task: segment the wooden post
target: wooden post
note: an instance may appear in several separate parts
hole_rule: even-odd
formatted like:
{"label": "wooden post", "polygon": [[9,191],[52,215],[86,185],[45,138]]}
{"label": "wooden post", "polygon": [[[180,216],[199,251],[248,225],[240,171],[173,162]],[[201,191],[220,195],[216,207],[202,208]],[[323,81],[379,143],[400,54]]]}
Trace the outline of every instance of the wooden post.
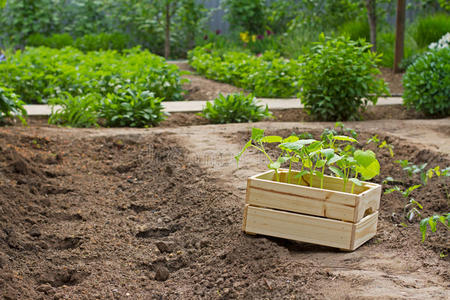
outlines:
{"label": "wooden post", "polygon": [[376,52],[376,24],[376,0],[366,0],[366,5],[370,30],[370,41],[372,45],[372,52]]}
{"label": "wooden post", "polygon": [[396,23],[396,36],[395,45],[394,68],[394,73],[400,73],[401,71],[400,64],[403,58],[404,52],[404,42],[405,20],[406,0],[397,0]]}

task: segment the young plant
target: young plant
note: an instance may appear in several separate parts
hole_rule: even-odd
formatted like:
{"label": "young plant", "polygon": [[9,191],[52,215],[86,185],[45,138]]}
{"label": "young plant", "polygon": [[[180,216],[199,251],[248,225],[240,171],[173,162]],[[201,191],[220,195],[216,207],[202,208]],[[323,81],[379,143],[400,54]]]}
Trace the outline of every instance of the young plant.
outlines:
{"label": "young plant", "polygon": [[[353,193],[355,185],[361,186],[362,182],[357,178],[370,179],[379,174],[380,169],[380,165],[373,152],[369,150],[364,151],[360,150],[356,150],[347,143],[355,143],[358,141],[352,137],[329,134],[325,140],[320,141],[313,139],[301,139],[297,136],[291,136],[285,139],[279,136],[264,136],[264,129],[253,128],[251,138],[244,147],[239,154],[235,157],[238,163],[242,155],[247,149],[252,147],[260,151],[269,159],[268,168],[275,170],[276,180],[280,180],[278,169],[285,163],[289,163],[288,177],[287,182],[292,184],[292,178],[298,179],[295,183],[301,185],[303,182],[312,187],[313,185],[313,176],[320,177],[320,188],[323,188],[324,182],[325,172],[327,168],[343,179],[343,191],[346,192],[347,182],[352,182],[351,194]],[[282,151],[277,159],[272,159],[266,151],[264,147],[264,143],[279,143],[278,148]],[[300,171],[293,177],[292,168],[293,164],[297,164]],[[309,174],[309,178],[304,177]],[[336,142],[342,142],[338,145]]]}
{"label": "young plant", "polygon": [[[421,217],[420,209],[423,209],[422,205],[418,202],[412,198],[411,198],[404,207],[404,215],[406,219],[410,222],[412,222],[412,221],[416,215],[420,217]],[[411,186],[404,190],[397,186],[394,187],[385,191],[384,194],[389,194],[395,191],[399,192],[406,201],[414,189],[416,189],[422,186],[420,185],[413,185],[415,186]]]}
{"label": "young plant", "polygon": [[247,95],[241,93],[239,94],[232,94],[225,97],[221,94],[215,99],[213,103],[207,102],[203,112],[199,114],[214,123],[220,124],[229,123],[235,123],[254,122],[259,121],[265,118],[271,118],[272,114],[268,111],[268,106],[264,107],[258,103],[255,97],[251,94]]}
{"label": "young plant", "polygon": [[426,184],[426,174],[425,169],[428,163],[424,163],[420,165],[416,165],[412,163],[407,160],[396,160],[395,163],[399,163],[403,170],[407,172],[408,176],[411,177],[415,174],[419,174],[420,177],[423,184]]}
{"label": "young plant", "polygon": [[420,230],[422,234],[422,242],[424,242],[426,238],[426,233],[429,226],[432,232],[436,232],[438,222],[442,223],[446,228],[447,226],[447,230],[450,230],[450,213],[447,213],[443,215],[435,215],[431,217],[427,217],[427,218],[421,220],[420,225]]}
{"label": "young plant", "polygon": [[0,121],[5,117],[16,117],[21,120],[22,124],[27,125],[25,118],[27,113],[23,106],[25,103],[19,99],[17,95],[10,89],[0,86]]}

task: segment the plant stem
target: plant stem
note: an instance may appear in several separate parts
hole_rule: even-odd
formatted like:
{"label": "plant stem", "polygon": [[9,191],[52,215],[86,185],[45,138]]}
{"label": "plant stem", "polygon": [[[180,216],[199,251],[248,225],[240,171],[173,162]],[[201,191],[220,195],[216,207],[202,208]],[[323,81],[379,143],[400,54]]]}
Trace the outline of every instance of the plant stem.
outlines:
{"label": "plant stem", "polygon": [[291,174],[292,162],[293,161],[289,160],[289,166],[288,179],[288,183],[291,183]]}
{"label": "plant stem", "polygon": [[322,168],[321,177],[321,189],[323,189],[324,177],[325,164]]}

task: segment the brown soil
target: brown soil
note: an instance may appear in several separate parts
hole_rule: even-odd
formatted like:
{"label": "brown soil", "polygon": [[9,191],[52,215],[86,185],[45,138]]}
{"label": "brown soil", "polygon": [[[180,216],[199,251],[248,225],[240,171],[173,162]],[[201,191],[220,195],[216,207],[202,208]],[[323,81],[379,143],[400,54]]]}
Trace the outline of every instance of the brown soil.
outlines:
{"label": "brown soil", "polygon": [[[272,238],[247,236],[241,232],[242,211],[245,192],[245,178],[264,168],[260,154],[248,153],[237,170],[233,158],[248,137],[249,124],[169,128],[141,129],[70,129],[50,127],[0,127],[0,295],[7,299],[237,299],[388,298],[422,299],[436,297],[445,298],[449,291],[449,260],[438,255],[448,255],[448,237],[442,227],[421,245],[417,219],[406,228],[399,226],[405,201],[397,194],[383,195],[377,236],[355,252],[343,252],[330,248]],[[370,122],[352,123],[364,139],[376,132],[395,146],[396,158],[407,159],[415,163],[428,162],[430,166],[449,166],[449,141],[450,119],[439,120]],[[448,178],[445,182],[433,181],[412,195],[424,205],[424,215],[449,212],[444,188],[450,184]],[[258,123],[259,127],[268,128],[269,133],[287,134],[307,130],[316,134],[331,123]],[[377,152],[383,167],[377,182],[389,174],[405,186],[418,181],[406,177],[383,148]],[[415,131],[415,136],[408,136],[409,131]],[[417,145],[418,140],[429,145]]]}
{"label": "brown soil", "polygon": [[[183,86],[187,93],[184,99],[189,100],[211,100],[216,98],[220,93],[224,94],[237,93],[243,91],[242,89],[231,85],[204,78],[203,76],[196,75],[194,69],[185,61],[169,61],[169,62],[177,65],[182,70],[191,72],[191,75],[184,75],[183,78],[187,78],[191,81]],[[401,96],[403,93],[402,79],[403,73],[395,74],[391,68],[380,68],[381,73],[379,77],[383,78],[388,85],[390,92],[392,96]]]}
{"label": "brown soil", "polygon": [[403,94],[403,90],[402,81],[403,73],[394,73],[392,69],[383,67],[380,68],[381,73],[380,77],[384,79],[384,80],[388,85],[390,92],[392,96],[400,96]]}
{"label": "brown soil", "polygon": [[173,61],[169,63],[176,64],[180,69],[185,71],[189,71],[191,74],[182,76],[190,80],[190,82],[183,85],[183,89],[187,91],[187,93],[184,98],[189,101],[190,100],[212,100],[219,96],[220,93],[225,95],[233,93],[238,93],[244,90],[243,89],[224,83],[218,82],[213,80],[207,79],[201,76],[195,74],[195,70],[189,66],[188,62],[182,61]]}

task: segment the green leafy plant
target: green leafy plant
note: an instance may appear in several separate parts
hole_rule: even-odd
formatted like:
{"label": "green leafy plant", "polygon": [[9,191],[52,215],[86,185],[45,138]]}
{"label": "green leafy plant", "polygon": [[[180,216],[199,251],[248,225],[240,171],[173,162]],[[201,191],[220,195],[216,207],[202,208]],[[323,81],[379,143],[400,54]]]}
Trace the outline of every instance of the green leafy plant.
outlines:
{"label": "green leafy plant", "polygon": [[431,50],[420,57],[407,69],[403,78],[404,94],[404,104],[409,108],[413,108],[428,115],[445,116],[450,115],[450,75],[450,64],[447,63],[450,61],[450,48],[441,48],[443,49]]}
{"label": "green leafy plant", "polygon": [[225,0],[224,2],[226,9],[226,18],[230,23],[233,29],[242,29],[251,33],[260,33],[265,30],[265,13],[264,9],[265,5],[265,2],[261,0]]}
{"label": "green leafy plant", "polygon": [[168,63],[161,57],[136,48],[125,50],[121,54],[113,50],[83,53],[79,50],[69,47],[60,50],[41,47],[37,48],[29,48],[24,51],[18,51],[8,57],[7,61],[0,63],[0,78],[6,87],[13,88],[23,101],[27,103],[45,103],[52,98],[56,98],[65,91],[74,97],[91,93],[99,93],[103,96],[112,93],[125,86],[132,85],[136,92],[148,91],[154,93],[155,97],[163,98],[167,101],[182,100],[184,93],[181,85],[187,81],[181,78],[182,73],[177,66]]}
{"label": "green leafy plant", "polygon": [[399,163],[403,170],[407,172],[408,176],[411,177],[415,174],[419,174],[421,180],[423,184],[427,184],[427,174],[425,170],[425,169],[428,164],[424,163],[420,165],[416,165],[411,162],[407,160],[396,160],[395,163]]}
{"label": "green leafy plant", "polygon": [[126,49],[129,42],[128,38],[125,34],[117,33],[101,33],[99,34],[94,34],[86,35],[82,37],[77,39],[74,44],[74,47],[85,52],[90,51],[109,50],[113,50],[122,51]]}
{"label": "green leafy plant", "polygon": [[[369,150],[357,150],[353,152],[351,147],[347,147],[349,143],[355,143],[358,141],[351,137],[329,134],[327,140],[320,141],[313,139],[301,139],[295,135],[285,138],[278,136],[264,136],[264,130],[253,127],[251,138],[236,157],[236,161],[239,163],[241,157],[246,150],[252,147],[263,153],[269,160],[268,168],[275,170],[276,180],[280,181],[279,170],[283,164],[289,163],[287,182],[301,185],[304,184],[312,186],[312,176],[318,176],[320,179],[320,188],[323,188],[325,172],[327,168],[332,172],[343,179],[343,191],[346,192],[354,193],[355,184],[359,186],[363,185],[359,178],[369,180],[379,174],[380,169],[380,165],[373,152]],[[268,154],[264,147],[264,143],[278,143],[278,147],[281,151],[278,158],[274,159]],[[299,172],[292,172],[292,167],[298,165]],[[347,183],[352,181],[352,186],[350,190],[347,189]]]}
{"label": "green leafy plant", "polygon": [[87,127],[98,126],[98,113],[96,107],[101,97],[100,94],[92,93],[82,96],[73,96],[66,92],[56,98],[50,99],[49,103],[52,107],[52,112],[48,120],[49,124],[54,124],[75,127]]}
{"label": "green leafy plant", "polygon": [[125,126],[136,127],[146,127],[158,125],[162,121],[165,119],[166,115],[163,110],[162,102],[162,98],[155,97],[154,94],[147,91],[137,92],[131,87],[127,87],[117,93],[109,94],[104,98],[101,101],[99,105],[99,117],[105,120],[107,126],[117,126],[121,127]]}
{"label": "green leafy plant", "polygon": [[25,117],[27,116],[27,113],[23,106],[25,103],[19,99],[17,95],[10,89],[0,86],[0,122],[6,117],[16,117],[21,120],[22,124],[26,125]]}
{"label": "green leafy plant", "polygon": [[[412,198],[408,199],[411,193],[415,190],[421,187],[421,185],[414,185],[403,190],[398,186],[394,186],[396,187],[388,189],[383,193],[385,194],[389,194],[393,192],[399,192],[402,196],[407,202],[404,207],[404,217],[410,222],[412,222],[415,216],[421,217],[420,209],[423,209],[423,206],[418,202]],[[402,223],[402,225],[406,227],[407,225]]]}
{"label": "green leafy plant", "polygon": [[439,13],[441,14],[429,15],[419,18],[416,22],[416,29],[414,32],[414,37],[418,45],[423,48],[428,46],[431,43],[436,42],[445,34],[450,31],[450,18],[448,14],[444,13]]}
{"label": "green leafy plant", "polygon": [[436,232],[437,230],[437,225],[439,222],[444,225],[447,229],[448,230],[450,230],[450,213],[447,213],[443,215],[436,215],[422,219],[420,223],[420,229],[422,236],[422,242],[424,242],[426,238],[426,235],[428,227],[430,228],[432,232]]}
{"label": "green leafy plant", "polygon": [[257,97],[290,97],[299,91],[299,82],[300,67],[297,61],[283,59],[276,53],[272,51],[268,51],[258,57],[245,52],[237,52],[233,51],[225,53],[214,50],[212,43],[202,47],[198,47],[189,53],[189,64],[199,73],[210,79],[232,84],[250,91]]}
{"label": "green leafy plant", "polygon": [[339,31],[341,35],[348,36],[351,40],[358,41],[359,39],[363,39],[366,41],[370,41],[370,31],[369,24],[367,20],[368,19],[363,19],[359,20],[355,20],[349,21],[345,23],[340,26]]}
{"label": "green leafy plant", "polygon": [[306,111],[315,118],[321,120],[344,120],[360,118],[360,112],[365,109],[369,102],[376,104],[378,96],[389,93],[383,80],[375,77],[380,72],[376,65],[379,61],[379,56],[369,51],[371,45],[362,41],[358,42],[352,41],[347,37],[341,37],[334,39],[325,38],[322,34],[320,40],[311,52],[299,58],[302,70],[300,78],[302,89],[299,95]]}
{"label": "green leafy plant", "polygon": [[251,94],[247,95],[242,93],[238,94],[233,94],[225,96],[221,94],[212,102],[207,102],[203,112],[199,114],[214,123],[224,124],[225,123],[232,123],[255,122],[263,119],[272,117],[272,114],[268,111],[268,106],[264,107],[259,105],[255,97]]}
{"label": "green leafy plant", "polygon": [[42,36],[44,35],[37,33],[39,34],[34,34],[28,37],[27,40],[27,46],[31,46],[36,47],[44,46],[46,47],[60,49],[65,47],[72,46],[74,42],[72,37],[68,34],[53,34],[52,36],[48,37]]}

